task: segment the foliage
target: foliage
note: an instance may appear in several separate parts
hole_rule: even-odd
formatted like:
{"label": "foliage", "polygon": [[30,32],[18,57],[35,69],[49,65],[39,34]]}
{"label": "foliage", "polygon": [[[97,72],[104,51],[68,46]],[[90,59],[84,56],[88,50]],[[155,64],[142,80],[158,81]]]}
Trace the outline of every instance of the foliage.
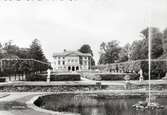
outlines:
{"label": "foliage", "polygon": [[120,53],[119,54],[119,62],[121,62],[128,61],[130,56],[131,49],[129,48],[131,48],[129,43],[127,44],[122,48],[121,49]]}
{"label": "foliage", "polygon": [[[14,44],[13,43],[12,41],[7,41],[9,42],[6,42],[3,48],[3,50],[7,51],[7,55],[15,55],[19,57],[20,58],[27,58],[28,57],[28,53],[29,49],[27,48],[21,48]],[[2,56],[2,58],[5,57],[6,54]]]}
{"label": "foliage", "polygon": [[79,74],[57,74],[56,76],[52,75],[51,77],[51,81],[80,81],[81,79],[81,75]]}
{"label": "foliage", "polygon": [[102,52],[100,56],[99,63],[100,64],[114,63],[114,62],[118,61],[119,55],[121,48],[119,45],[119,42],[115,40],[112,41],[107,43],[103,42],[100,46],[101,52]]}
{"label": "foliage", "polygon": [[93,52],[90,46],[91,45],[85,44],[84,45],[83,44],[79,50],[81,53],[90,53],[92,57],[90,58],[91,62],[91,65],[95,65],[95,60],[93,58]]}
{"label": "foliage", "polygon": [[97,81],[106,80],[124,80],[126,75],[129,75],[130,78],[128,78],[132,80],[133,78],[133,80],[138,78],[138,75],[137,74],[125,73],[116,74],[112,73],[97,73],[99,74],[95,74],[94,76],[87,76],[88,79],[97,80]]}
{"label": "foliage", "polygon": [[47,80],[47,76],[45,76],[37,74],[31,73],[32,74],[28,74],[26,77],[26,81],[46,81]]}
{"label": "foliage", "polygon": [[131,48],[132,50],[131,51],[130,60],[135,60],[144,59],[148,58],[148,42],[146,42],[146,39],[142,39],[144,40],[137,40],[132,43]]}
{"label": "foliage", "polygon": [[[3,62],[1,68],[1,73],[0,71],[1,76],[7,76],[19,74],[26,74],[30,72],[38,72],[45,71],[49,68],[51,68],[50,64],[45,63],[45,64],[42,62],[47,62],[47,59],[46,59],[44,54],[43,53],[39,40],[35,39],[32,43],[31,47],[29,48],[21,48],[14,44],[13,43],[12,41],[5,42],[4,45],[0,44],[0,59],[4,58],[5,59],[15,59],[13,60],[3,60]],[[36,60],[29,59],[32,58]]]}
{"label": "foliage", "polygon": [[[132,48],[131,55],[131,60],[146,59],[148,59],[148,33],[149,29],[147,28],[141,31],[142,36],[143,34],[143,38],[142,40],[134,41],[131,46],[132,47],[131,50]],[[162,41],[163,35],[159,30],[158,28],[153,28],[152,26],[151,31],[152,38],[151,45],[152,49],[151,51],[151,55],[152,59],[155,59],[159,57],[163,54],[163,46]]]}
{"label": "foliage", "polygon": [[30,47],[29,54],[29,58],[35,59],[41,61],[47,62],[47,60],[45,56],[41,47],[41,45],[38,39],[34,39]]}
{"label": "foliage", "polygon": [[[123,71],[125,73],[138,73],[141,68],[143,71],[143,73],[144,79],[148,79],[148,60],[137,60],[135,61],[131,61],[127,62],[117,63],[111,64],[103,68],[103,69],[107,68],[107,71],[113,71],[117,69],[118,66],[118,71]],[[158,61],[152,61],[151,64],[151,79],[160,79],[165,76],[165,74],[167,71],[167,62],[165,61],[160,61],[156,60]]]}
{"label": "foliage", "polygon": [[164,53],[167,53],[167,27],[163,32],[163,37],[164,41],[163,39],[164,44],[162,45],[164,45],[163,49],[164,47]]}
{"label": "foliage", "polygon": [[6,80],[6,78],[0,78],[0,82],[5,82]]}
{"label": "foliage", "polygon": [[1,73],[0,71],[1,76],[6,76],[20,74],[29,74],[30,72],[34,72],[32,73],[37,72],[46,71],[50,66],[50,65],[46,63],[47,64],[44,64],[38,61],[30,59],[26,59],[22,60],[23,59],[20,59],[16,60],[2,60],[3,65],[2,63],[0,70],[1,68]]}
{"label": "foliage", "polygon": [[[140,32],[143,39],[139,40],[134,40],[132,44],[126,44],[125,46],[121,47],[119,46],[119,42],[115,40],[111,41],[112,42],[104,43],[106,42],[101,43],[100,47],[101,53],[99,61],[99,64],[108,64],[118,62],[124,62],[129,60],[133,60],[148,59],[148,34],[149,30],[147,27]],[[151,57],[152,59],[156,59],[160,57],[163,53],[163,48],[167,47],[167,46],[163,46],[164,44],[162,43],[166,41],[161,41],[164,39],[162,38],[167,38],[167,29],[165,29],[163,33],[158,30],[160,29],[153,27],[151,27],[151,36],[152,40],[151,43]]]}
{"label": "foliage", "polygon": [[[167,72],[167,62],[165,61],[155,61],[151,63],[151,79],[160,79],[164,77],[166,72]],[[144,79],[148,79],[148,61],[143,61],[142,60],[141,67],[143,71],[143,73]]]}
{"label": "foliage", "polygon": [[84,44],[84,46],[83,44],[79,50],[80,52],[85,53],[90,53],[93,57],[93,51],[91,49],[90,45],[86,44]]}
{"label": "foliage", "polygon": [[[52,81],[78,81],[82,78],[79,77],[81,77],[80,74],[61,74],[55,75],[57,74],[51,74],[50,79]],[[46,81],[47,79],[47,74],[29,74],[26,78],[27,81]]]}

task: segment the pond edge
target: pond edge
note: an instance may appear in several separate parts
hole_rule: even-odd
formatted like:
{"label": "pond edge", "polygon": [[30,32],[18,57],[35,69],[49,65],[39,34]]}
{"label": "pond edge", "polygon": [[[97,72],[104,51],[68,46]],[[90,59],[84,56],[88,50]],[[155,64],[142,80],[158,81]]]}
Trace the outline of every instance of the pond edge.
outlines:
{"label": "pond edge", "polygon": [[35,105],[34,102],[39,99],[39,98],[47,95],[57,94],[59,93],[50,93],[48,94],[40,94],[31,98],[30,100],[26,102],[26,105],[30,108],[36,111],[46,113],[53,115],[81,115],[78,113],[64,112],[61,112],[49,110],[41,108]]}

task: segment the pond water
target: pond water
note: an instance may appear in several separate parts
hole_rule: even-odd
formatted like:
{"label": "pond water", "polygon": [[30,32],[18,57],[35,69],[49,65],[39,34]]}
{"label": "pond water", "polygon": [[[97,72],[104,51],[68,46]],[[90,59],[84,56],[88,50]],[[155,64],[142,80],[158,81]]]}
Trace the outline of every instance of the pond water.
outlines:
{"label": "pond water", "polygon": [[132,108],[132,105],[138,103],[136,102],[141,101],[145,99],[143,98],[123,99],[108,99],[102,98],[92,97],[77,95],[49,95],[44,97],[42,97],[39,102],[39,100],[37,100],[36,105],[37,105],[45,109],[63,112],[68,112],[79,113],[82,115],[166,115],[167,113],[167,106],[166,108],[167,102],[167,98],[160,98],[156,100],[159,103],[165,106],[165,109],[159,110],[134,110],[136,109]]}

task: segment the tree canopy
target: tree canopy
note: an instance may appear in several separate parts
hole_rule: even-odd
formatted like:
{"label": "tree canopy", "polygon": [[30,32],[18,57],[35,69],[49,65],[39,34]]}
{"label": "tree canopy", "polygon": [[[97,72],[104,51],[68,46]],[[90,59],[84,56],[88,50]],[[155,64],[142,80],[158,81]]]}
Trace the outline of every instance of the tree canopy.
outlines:
{"label": "tree canopy", "polygon": [[90,53],[92,57],[91,57],[90,61],[91,59],[91,65],[95,65],[95,62],[93,58],[93,52],[89,44],[85,44],[83,45],[82,45],[80,49],[77,51],[80,51],[82,53]]}
{"label": "tree canopy", "polygon": [[20,58],[27,59],[31,59],[29,58],[35,59],[41,61],[47,62],[47,60],[45,56],[41,47],[41,45],[38,39],[34,39],[32,42],[32,43],[29,48],[21,48],[15,44],[10,40],[10,41],[4,43],[4,45],[0,44],[0,50],[3,51],[4,49],[5,53],[5,54],[1,52],[0,53],[0,58],[2,58],[8,55],[12,55],[17,56]]}
{"label": "tree canopy", "polygon": [[[141,33],[143,35],[143,39],[141,40],[135,41],[133,42],[131,48],[132,46],[131,50],[132,48],[131,60],[143,59],[147,59],[148,57],[148,31],[149,31],[147,27],[146,29],[142,30]],[[152,37],[151,44],[151,58],[154,59],[155,59],[159,57],[163,54],[163,45],[162,43],[163,35],[159,30],[158,28],[151,28],[151,33]]]}
{"label": "tree canopy", "polygon": [[128,61],[130,57],[131,49],[131,47],[129,43],[127,44],[123,47],[121,49],[119,53],[119,62],[121,62]]}
{"label": "tree canopy", "polygon": [[11,40],[9,41],[4,43],[4,45],[0,45],[2,51],[3,49],[5,52],[5,54],[1,53],[1,58],[5,57],[7,55],[11,55],[18,56],[20,58],[28,58],[28,53],[29,49],[27,48],[21,48],[18,46],[14,44],[13,43]]}
{"label": "tree canopy", "polygon": [[100,56],[99,63],[100,64],[104,64],[117,62],[119,57],[119,52],[121,51],[121,47],[119,46],[119,42],[117,40],[113,40],[113,41],[106,43],[105,42],[101,43],[100,48],[101,52],[102,52]]}
{"label": "tree canopy", "polygon": [[31,47],[30,45],[29,56],[30,58],[35,59],[41,61],[47,62],[47,60],[45,56],[41,47],[41,45],[38,39],[34,39],[32,42]]}
{"label": "tree canopy", "polygon": [[[100,46],[101,53],[100,55],[99,64],[107,64],[117,62],[122,62],[130,60],[137,60],[144,59],[148,59],[148,39],[149,35],[148,34],[149,30],[147,27],[140,32],[143,38],[144,39],[138,40],[134,40],[132,44],[129,44],[129,43],[122,47],[119,46],[119,42],[115,40],[113,40],[109,42],[105,43],[106,42],[102,42]],[[158,58],[166,51],[163,51],[165,48],[167,52],[167,44],[166,46],[162,43],[165,42],[165,37],[167,43],[167,29],[165,29],[163,33],[159,31],[159,29],[155,27],[152,27],[151,30],[152,39],[151,42],[151,58],[154,59]]]}

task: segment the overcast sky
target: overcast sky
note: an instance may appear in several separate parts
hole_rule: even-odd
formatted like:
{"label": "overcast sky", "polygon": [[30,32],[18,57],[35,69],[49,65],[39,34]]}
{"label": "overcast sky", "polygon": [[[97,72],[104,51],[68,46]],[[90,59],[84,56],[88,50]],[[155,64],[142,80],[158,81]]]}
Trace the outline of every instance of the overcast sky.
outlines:
{"label": "overcast sky", "polygon": [[98,60],[99,54],[99,46],[102,41],[107,42],[113,40],[119,40],[121,45],[131,42],[139,38],[139,32],[146,27],[151,23],[152,26],[159,27],[162,31],[167,25],[167,0],[73,0],[72,2],[68,0],[43,0],[40,2],[36,0],[32,0],[28,1],[23,0],[20,2],[14,1],[8,1],[0,0],[0,42],[4,42],[12,39],[14,43],[22,47],[29,47],[33,39],[37,38],[41,41],[42,47],[47,58],[51,59],[53,52],[60,52],[64,49],[71,50],[75,50],[79,49],[82,44],[90,44],[93,50],[96,60]]}

